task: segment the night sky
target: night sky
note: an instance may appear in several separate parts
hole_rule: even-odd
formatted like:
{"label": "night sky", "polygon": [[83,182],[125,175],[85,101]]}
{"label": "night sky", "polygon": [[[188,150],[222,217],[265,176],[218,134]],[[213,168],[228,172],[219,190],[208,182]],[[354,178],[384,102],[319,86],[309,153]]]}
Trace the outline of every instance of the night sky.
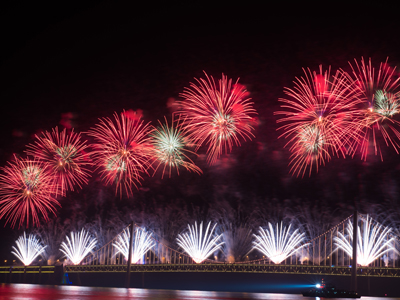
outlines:
{"label": "night sky", "polygon": [[[202,176],[184,171],[162,180],[160,174],[144,179],[141,188],[129,199],[115,197],[113,188],[103,188],[94,175],[89,185],[79,192],[69,193],[61,202],[60,217],[66,218],[75,208],[69,204],[81,201],[80,207],[92,211],[115,203],[138,202],[145,203],[147,210],[179,201],[181,206],[198,207],[205,213],[222,199],[240,199],[240,203],[248,206],[245,210],[258,209],[274,199],[282,205],[305,202],[317,207],[322,202],[347,217],[356,208],[365,214],[372,203],[399,203],[400,164],[399,157],[392,148],[384,148],[384,161],[372,156],[364,163],[359,158],[334,158],[310,177],[296,178],[289,174],[289,150],[284,147],[285,139],[278,139],[275,111],[279,110],[279,98],[284,96],[283,87],[291,87],[296,76],[302,76],[302,67],[316,70],[318,66],[348,69],[348,60],[371,57],[376,64],[389,57],[389,65],[400,67],[400,27],[396,9],[376,2],[373,6],[344,5],[333,2],[321,2],[315,6],[293,5],[288,2],[266,6],[244,1],[239,5],[229,2],[222,4],[186,1],[157,5],[153,3],[136,5],[121,3],[87,3],[79,6],[68,3],[47,5],[32,3],[8,4],[1,11],[1,37],[0,98],[2,102],[0,165],[4,166],[14,153],[24,156],[25,146],[34,141],[34,135],[67,122],[78,132],[85,132],[102,117],[111,117],[114,112],[131,109],[143,111],[144,120],[153,124],[171,114],[170,104],[196,78],[203,78],[203,70],[218,80],[222,73],[246,86],[258,115],[258,124],[254,129],[255,138],[224,156],[212,167],[205,163],[205,149],[201,149],[195,161],[203,171]],[[6,254],[21,230],[11,230],[8,225],[0,233],[3,240],[0,251]],[[96,208],[92,208],[92,198],[97,200]],[[102,192],[101,197],[95,191],[99,188]]]}

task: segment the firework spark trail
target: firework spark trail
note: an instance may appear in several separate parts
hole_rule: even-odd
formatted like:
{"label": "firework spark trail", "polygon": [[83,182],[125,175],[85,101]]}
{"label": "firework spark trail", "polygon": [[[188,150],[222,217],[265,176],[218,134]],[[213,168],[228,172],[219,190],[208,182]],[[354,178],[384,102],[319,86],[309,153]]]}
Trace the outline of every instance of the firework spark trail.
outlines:
{"label": "firework spark trail", "polygon": [[167,120],[165,117],[165,124],[163,124],[159,121],[160,126],[154,129],[150,135],[153,148],[156,166],[154,172],[155,173],[162,163],[164,165],[162,174],[162,178],[167,168],[170,178],[172,169],[175,168],[179,176],[179,167],[182,167],[189,171],[193,171],[199,174],[202,173],[201,169],[193,163],[186,153],[195,154],[195,153],[185,148],[190,144],[190,140],[186,136],[186,131],[182,121],[179,119],[175,120],[173,115],[171,125],[169,125]]}
{"label": "firework spark trail", "polygon": [[285,88],[285,94],[289,97],[278,99],[284,103],[280,106],[285,110],[275,112],[276,115],[284,115],[277,121],[286,123],[278,129],[285,131],[279,136],[289,139],[285,146],[290,145],[291,159],[290,158],[291,173],[304,176],[308,167],[310,176],[314,165],[317,171],[319,166],[330,160],[332,155],[345,156],[352,146],[359,138],[357,134],[358,123],[354,119],[357,109],[357,105],[360,101],[357,97],[357,92],[348,84],[349,80],[346,75],[338,71],[335,75],[331,77],[330,70],[323,72],[321,65],[319,73],[303,69],[305,77],[296,78],[293,89]]}
{"label": "firework spark trail", "polygon": [[73,132],[67,133],[65,128],[63,131],[59,132],[57,127],[50,132],[42,132],[42,136],[36,136],[36,142],[27,146],[28,147],[27,154],[32,156],[36,159],[48,163],[54,175],[56,184],[60,185],[62,194],[65,194],[65,191],[70,190],[74,190],[74,186],[81,188],[83,184],[87,184],[90,172],[90,171],[87,167],[89,166],[88,155],[85,151],[87,147],[86,141],[82,141],[80,135]]}
{"label": "firework spark trail", "polygon": [[223,242],[217,244],[218,240],[222,237],[222,234],[213,236],[214,230],[217,224],[215,224],[210,231],[210,230],[211,221],[210,221],[205,231],[203,237],[203,222],[201,222],[199,228],[197,226],[197,221],[192,227],[188,224],[189,233],[178,234],[177,241],[178,245],[197,263],[201,263],[215,251],[219,250],[223,244]]}
{"label": "firework spark trail", "polygon": [[241,261],[241,259],[249,253],[252,249],[251,243],[252,239],[252,232],[250,228],[244,225],[236,227],[232,226],[223,229],[222,235],[224,243],[222,246],[222,250],[225,256],[226,261],[230,263],[234,263],[236,261]]}
{"label": "firework spark trail", "polygon": [[[152,237],[152,234],[147,232],[144,229],[138,228],[135,229],[135,234],[134,238],[132,251],[131,262],[135,264],[150,250],[155,246],[155,242]],[[118,237],[118,239],[113,245],[118,251],[117,253],[121,252],[127,261],[129,256],[129,252],[130,234],[129,229],[125,229]]]}
{"label": "firework spark trail", "polygon": [[88,232],[83,229],[79,232],[70,232],[71,240],[67,235],[66,238],[67,242],[62,242],[61,245],[60,251],[62,251],[69,260],[75,265],[79,264],[86,256],[90,252],[96,247],[97,241],[96,239],[91,237]]}
{"label": "firework spark trail", "polygon": [[[393,229],[382,225],[373,225],[371,220],[368,215],[365,221],[363,223],[362,231],[359,225],[357,227],[358,233],[357,248],[357,263],[362,266],[367,266],[377,259],[390,251],[397,251],[394,246],[395,237],[387,239],[388,235]],[[345,251],[351,258],[353,254],[353,248],[352,244],[353,236],[353,224],[349,221],[347,228],[347,236],[340,232],[338,232],[338,236],[333,238],[336,248],[334,251],[341,249]]]}
{"label": "firework spark trail", "polygon": [[286,230],[286,227],[283,227],[283,223],[281,223],[280,228],[277,222],[275,231],[272,224],[268,223],[268,228],[264,230],[261,226],[259,230],[259,235],[253,234],[257,241],[253,241],[253,249],[257,249],[261,252],[277,265],[292,255],[307,244],[300,245],[304,239],[305,233],[299,234],[297,229],[292,233],[290,234],[291,224]]}
{"label": "firework spark trail", "polygon": [[102,178],[106,184],[116,184],[116,194],[119,190],[121,197],[122,195],[123,187],[129,197],[132,193],[132,186],[137,187],[142,179],[142,174],[148,174],[148,169],[151,165],[152,148],[150,144],[148,134],[152,133],[149,124],[145,124],[139,119],[131,119],[127,113],[124,112],[119,115],[115,112],[114,116],[114,120],[107,118],[100,119],[100,123],[96,125],[89,131],[89,135],[94,137],[96,141],[93,145],[94,150],[92,151],[94,163],[99,168]]}
{"label": "firework spark trail", "polygon": [[23,234],[24,235],[19,237],[16,241],[17,248],[13,246],[11,247],[15,250],[10,252],[20,259],[22,263],[26,266],[30,265],[35,259],[45,251],[46,246],[41,245],[38,239],[34,235],[30,234],[27,239],[25,231]]}
{"label": "firework spark trail", "polygon": [[355,59],[355,66],[349,63],[351,67],[353,76],[342,71],[342,73],[347,75],[351,82],[351,87],[361,95],[359,97],[362,102],[362,107],[359,111],[359,116],[358,118],[360,134],[363,138],[358,141],[358,147],[360,150],[362,159],[366,160],[368,156],[370,143],[373,144],[375,155],[379,155],[383,161],[382,149],[377,140],[378,136],[382,136],[386,145],[391,146],[399,153],[400,145],[400,123],[399,119],[400,93],[400,78],[395,72],[396,68],[392,68],[387,64],[387,60],[381,64],[376,73],[370,58],[367,65],[363,57],[360,64]]}
{"label": "firework spark trail", "polygon": [[15,156],[13,161],[7,163],[10,164],[2,169],[4,174],[0,174],[0,219],[5,218],[7,223],[10,222],[13,229],[18,221],[19,227],[26,221],[26,227],[29,227],[31,221],[34,226],[39,226],[39,214],[47,221],[49,219],[48,214],[52,212],[55,216],[56,210],[56,206],[60,206],[59,202],[56,200],[55,195],[60,194],[58,186],[53,183],[53,177],[47,165],[36,160],[20,159]]}
{"label": "firework spark trail", "polygon": [[236,81],[232,86],[232,81],[222,74],[222,79],[218,81],[219,85],[217,86],[213,78],[205,73],[206,79],[196,79],[198,85],[191,83],[190,88],[186,88],[181,95],[184,100],[179,102],[181,106],[181,113],[186,119],[186,124],[189,134],[189,138],[193,138],[197,145],[197,150],[205,143],[209,145],[207,150],[208,156],[207,160],[211,164],[215,163],[216,159],[224,152],[232,151],[233,144],[240,145],[239,137],[250,140],[254,135],[250,132],[254,129],[250,124],[254,119],[250,116],[256,113],[249,98],[246,98],[248,94],[245,88]]}

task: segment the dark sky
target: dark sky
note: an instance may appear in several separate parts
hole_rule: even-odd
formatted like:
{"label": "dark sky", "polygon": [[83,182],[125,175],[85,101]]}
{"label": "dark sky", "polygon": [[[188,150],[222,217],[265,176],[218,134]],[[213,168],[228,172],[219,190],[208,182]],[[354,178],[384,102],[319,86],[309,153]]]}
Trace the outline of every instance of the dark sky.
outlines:
{"label": "dark sky", "polygon": [[348,66],[348,61],[363,56],[378,62],[389,56],[389,63],[394,66],[400,66],[399,22],[396,8],[375,2],[373,6],[340,4],[333,2],[323,2],[313,5],[282,3],[266,6],[249,1],[212,4],[203,2],[183,1],[159,5],[155,3],[128,5],[124,2],[106,2],[75,5],[68,3],[47,5],[28,2],[6,4],[1,10],[1,38],[0,95],[3,106],[1,122],[0,163],[3,167],[15,152],[22,155],[26,145],[33,141],[33,135],[60,125],[63,114],[72,113],[72,124],[76,131],[85,132],[101,117],[108,117],[124,109],[143,110],[145,120],[153,122],[171,114],[167,106],[168,99],[175,98],[196,78],[203,77],[203,70],[218,79],[223,73],[245,85],[249,91],[259,118],[254,140],[245,142],[213,167],[207,167],[201,155],[197,161],[203,170],[204,175],[186,174],[178,180],[173,178],[162,181],[152,178],[144,180],[143,186],[151,191],[152,196],[161,195],[172,198],[196,194],[201,195],[190,200],[198,204],[205,199],[217,197],[227,190],[244,198],[299,198],[317,202],[324,199],[352,212],[355,203],[366,201],[380,201],[389,197],[398,202],[397,188],[399,181],[399,157],[390,148],[383,163],[373,157],[368,163],[362,163],[357,159],[334,159],[310,177],[296,178],[289,175],[288,161],[289,155],[288,149],[283,149],[284,141],[278,139],[275,111],[279,108],[278,98],[283,96],[283,88],[291,85],[296,76],[301,76],[303,67],[315,70],[320,64],[335,69]]}

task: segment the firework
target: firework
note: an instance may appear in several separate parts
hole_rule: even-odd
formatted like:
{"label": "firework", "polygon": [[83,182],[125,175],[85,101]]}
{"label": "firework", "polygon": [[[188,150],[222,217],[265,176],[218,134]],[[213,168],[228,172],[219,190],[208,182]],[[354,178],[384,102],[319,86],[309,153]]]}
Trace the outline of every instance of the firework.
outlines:
{"label": "firework", "polygon": [[185,100],[180,101],[182,115],[186,118],[185,122],[189,133],[189,137],[194,139],[197,145],[198,150],[204,142],[208,145],[208,163],[213,164],[220,155],[224,152],[231,151],[234,144],[240,145],[239,136],[245,140],[254,136],[251,132],[253,128],[250,124],[253,120],[251,115],[255,114],[250,98],[246,98],[248,93],[245,88],[236,81],[232,86],[232,81],[222,74],[222,78],[217,86],[213,78],[205,73],[206,79],[196,79],[198,85],[191,83],[190,88],[186,88],[181,95]]}
{"label": "firework", "polygon": [[197,222],[195,222],[195,225],[188,225],[189,233],[178,234],[177,241],[178,245],[187,253],[190,255],[193,260],[197,263],[201,263],[215,251],[220,249],[224,242],[217,244],[218,240],[222,237],[222,234],[213,236],[214,230],[217,224],[216,224],[210,229],[211,222],[210,221],[203,235],[203,222],[201,222],[199,228],[197,226]]}
{"label": "firework", "polygon": [[41,161],[48,163],[55,177],[55,183],[61,187],[61,194],[68,190],[74,190],[74,186],[81,188],[83,184],[87,184],[89,175],[88,163],[88,154],[84,151],[87,147],[84,140],[83,142],[80,135],[73,132],[67,133],[65,128],[63,131],[59,132],[57,126],[51,133],[46,131],[40,136],[36,136],[36,143],[28,145],[27,155],[28,154]]}
{"label": "firework", "polygon": [[285,93],[289,98],[279,99],[284,104],[281,106],[284,110],[274,113],[283,117],[277,121],[286,123],[278,129],[284,130],[282,136],[288,139],[286,146],[290,144],[291,160],[291,173],[304,176],[308,167],[310,175],[314,167],[318,170],[318,166],[330,160],[332,155],[345,156],[352,146],[359,138],[357,134],[358,123],[354,119],[357,109],[357,105],[360,101],[357,97],[357,91],[351,88],[348,77],[339,71],[331,77],[330,70],[323,72],[321,65],[318,73],[304,70],[305,77],[296,78],[294,89],[285,88]]}
{"label": "firework", "polygon": [[46,221],[49,219],[48,214],[51,213],[55,214],[56,210],[55,206],[60,206],[54,195],[59,194],[58,186],[53,184],[53,177],[47,165],[37,160],[20,159],[15,156],[13,162],[8,162],[8,166],[2,168],[3,172],[0,176],[0,219],[5,217],[6,223],[10,222],[13,228],[18,221],[20,227],[25,221],[28,228],[31,222],[35,225],[39,225],[39,216],[41,215]]}
{"label": "firework", "polygon": [[251,229],[245,226],[232,226],[230,223],[230,227],[224,228],[222,234],[224,243],[222,246],[222,252],[224,253],[226,261],[230,263],[234,263],[236,261],[240,261],[252,250],[251,243],[252,238]]}
{"label": "firework", "polygon": [[150,166],[150,160],[152,151],[147,136],[151,131],[149,124],[145,125],[139,118],[130,118],[128,114],[124,112],[119,116],[116,112],[114,115],[114,121],[108,118],[100,119],[100,123],[98,124],[89,131],[89,135],[93,136],[96,141],[93,145],[94,149],[93,153],[93,159],[95,164],[100,170],[101,175],[106,184],[115,184],[116,188],[116,194],[119,190],[121,196],[124,189],[129,197],[132,193],[132,186],[137,187],[142,178],[142,174],[148,174],[147,170]]}
{"label": "firework", "polygon": [[261,226],[259,230],[259,235],[253,234],[257,241],[253,241],[253,249],[257,249],[261,252],[276,264],[280,263],[306,245],[306,244],[301,245],[301,243],[304,239],[305,233],[299,234],[297,229],[292,233],[290,233],[291,224],[288,228],[284,227],[282,222],[280,226],[277,222],[275,231],[272,224],[268,222],[268,228],[264,230]]}
{"label": "firework", "polygon": [[360,134],[363,138],[359,140],[359,147],[362,159],[366,160],[369,153],[369,145],[372,144],[374,149],[375,155],[379,155],[383,159],[381,148],[378,137],[381,136],[387,146],[392,146],[398,154],[400,147],[400,124],[399,120],[400,104],[400,78],[395,72],[395,68],[391,68],[386,62],[381,64],[376,73],[370,58],[367,65],[362,57],[360,64],[355,59],[355,67],[350,63],[353,76],[347,75],[352,81],[351,87],[361,95],[359,97],[362,103],[358,119],[360,126]]}
{"label": "firework", "polygon": [[202,173],[201,169],[193,163],[193,161],[185,154],[188,153],[194,154],[195,153],[185,148],[191,143],[186,136],[186,131],[180,119],[174,121],[174,117],[172,117],[172,121],[170,127],[165,117],[165,124],[159,123],[160,126],[154,129],[151,134],[151,142],[153,146],[154,156],[156,159],[155,164],[157,165],[154,172],[162,165],[164,165],[162,175],[163,176],[167,168],[168,168],[169,177],[173,168],[175,168],[179,175],[179,167],[182,167],[189,171],[193,171],[199,174]]}
{"label": "firework", "polygon": [[[397,252],[394,246],[394,237],[389,238],[389,235],[392,230],[391,228],[380,225],[373,225],[371,220],[368,215],[366,219],[363,223],[362,231],[359,225],[357,228],[357,233],[358,237],[357,244],[357,263],[362,266],[367,266],[380,257],[392,250]],[[349,222],[347,228],[347,236],[340,232],[338,232],[338,236],[334,238],[334,242],[337,247],[335,251],[339,249],[344,250],[351,258],[353,254],[352,238],[353,240],[353,226],[351,222]]]}
{"label": "firework", "polygon": [[[135,228],[135,234],[134,238],[132,251],[131,262],[135,264],[150,250],[156,245],[152,237],[151,233],[146,232],[145,230],[140,228]],[[118,252],[122,253],[127,261],[129,256],[129,252],[130,234],[129,229],[125,229],[118,237],[118,239],[113,245],[118,251]]]}
{"label": "firework", "polygon": [[71,240],[67,235],[66,238],[67,242],[62,242],[61,245],[60,251],[62,251],[71,262],[75,265],[79,264],[86,256],[90,252],[96,247],[97,241],[96,239],[91,237],[88,232],[83,229],[79,232],[70,232]]}
{"label": "firework", "polygon": [[14,251],[10,252],[13,254],[18,257],[25,266],[27,266],[31,264],[35,259],[45,251],[46,246],[41,245],[39,241],[35,236],[35,235],[30,234],[27,239],[25,232],[24,231],[23,236],[20,236],[16,242],[17,248],[13,246]]}

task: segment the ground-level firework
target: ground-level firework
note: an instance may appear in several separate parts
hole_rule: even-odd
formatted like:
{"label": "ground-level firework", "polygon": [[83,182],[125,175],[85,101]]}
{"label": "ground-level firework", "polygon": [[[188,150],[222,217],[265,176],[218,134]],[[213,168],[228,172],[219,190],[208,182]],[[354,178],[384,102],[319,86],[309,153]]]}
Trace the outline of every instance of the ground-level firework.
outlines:
{"label": "ground-level firework", "polygon": [[59,186],[54,184],[53,179],[53,175],[49,172],[49,168],[46,164],[36,160],[22,159],[15,156],[13,161],[9,162],[8,166],[2,168],[3,172],[0,176],[0,219],[5,218],[7,223],[10,222],[13,228],[18,222],[18,228],[25,223],[27,228],[31,224],[38,226],[41,217],[48,221],[50,213],[56,214],[56,206],[61,206],[55,197],[59,192]]}
{"label": "ground-level firework", "polygon": [[[365,220],[362,220],[363,226],[357,226],[357,237],[358,235],[357,244],[357,263],[362,266],[367,266],[379,258],[391,251],[397,252],[394,243],[396,238],[391,234],[392,228],[377,224],[373,224],[373,221],[367,216]],[[339,231],[337,237],[334,237],[334,242],[337,248],[335,249],[343,249],[351,258],[353,255],[353,224],[349,221],[347,228],[347,236]]]}
{"label": "ground-level firework", "polygon": [[[144,229],[136,227],[134,234],[134,237],[132,246],[132,250],[131,263],[135,264],[139,262],[147,252],[155,246],[155,242],[153,238],[151,233],[147,232]],[[117,240],[112,245],[118,250],[117,253],[122,253],[125,259],[128,260],[129,254],[130,233],[128,227],[119,235]]]}
{"label": "ground-level firework", "polygon": [[95,142],[92,146],[94,149],[92,152],[94,162],[100,173],[102,178],[106,184],[115,185],[116,189],[116,193],[121,193],[126,192],[127,195],[132,195],[133,187],[137,187],[140,184],[143,174],[148,174],[148,169],[151,165],[151,161],[152,153],[148,135],[151,131],[149,124],[145,124],[139,119],[135,118],[131,118],[127,112],[124,112],[119,115],[115,112],[114,119],[106,118],[100,119],[100,122],[89,131],[89,135],[94,136]]}
{"label": "ground-level firework", "polygon": [[203,222],[201,222],[199,227],[197,227],[197,221],[193,226],[188,225],[188,230],[190,231],[178,235],[177,240],[178,245],[197,263],[201,263],[206,259],[214,252],[220,249],[223,243],[223,242],[217,243],[222,238],[222,234],[218,235],[213,235],[216,224],[210,229],[211,223],[210,220],[204,232],[203,230]]}
{"label": "ground-level firework", "polygon": [[214,78],[205,74],[206,79],[197,79],[197,85],[192,83],[181,95],[184,100],[180,102],[181,109],[180,111],[185,119],[186,126],[189,133],[189,137],[194,139],[199,149],[205,142],[207,144],[208,162],[212,164],[221,154],[232,150],[233,145],[240,145],[240,137],[244,140],[253,138],[251,125],[255,111],[244,86],[240,85],[237,80],[233,85],[231,80],[222,74],[222,79],[220,79],[216,85]]}
{"label": "ground-level firework", "polygon": [[66,235],[66,242],[62,242],[61,245],[60,251],[64,253],[65,256],[75,265],[79,264],[85,257],[87,255],[96,247],[97,241],[95,238],[91,237],[89,233],[83,229],[79,232],[70,232],[71,239]]}
{"label": "ground-level firework", "polygon": [[268,228],[264,230],[261,226],[259,230],[259,235],[254,234],[255,239],[256,239],[253,243],[253,249],[257,249],[266,256],[273,262],[276,264],[279,264],[287,258],[294,254],[299,250],[307,244],[300,244],[304,241],[305,233],[298,233],[299,229],[297,229],[293,232],[290,232],[291,224],[288,228],[284,227],[282,222],[279,227],[279,224],[277,223],[275,229],[271,223],[268,223]]}
{"label": "ground-level firework", "polygon": [[26,266],[30,265],[38,256],[43,254],[47,246],[43,246],[40,242],[36,237],[36,236],[31,234],[26,237],[26,233],[24,232],[22,237],[21,235],[16,241],[17,247],[11,247],[15,251],[10,252],[13,254]]}
{"label": "ground-level firework", "polygon": [[50,132],[44,131],[41,136],[36,136],[36,140],[35,143],[28,145],[27,154],[32,156],[36,159],[44,162],[48,164],[50,169],[54,176],[56,184],[60,185],[60,189],[63,194],[68,190],[72,190],[77,187],[82,188],[82,185],[87,184],[90,172],[88,167],[90,165],[86,142],[81,139],[81,136],[73,131],[67,134],[67,128],[60,132],[57,127]]}

